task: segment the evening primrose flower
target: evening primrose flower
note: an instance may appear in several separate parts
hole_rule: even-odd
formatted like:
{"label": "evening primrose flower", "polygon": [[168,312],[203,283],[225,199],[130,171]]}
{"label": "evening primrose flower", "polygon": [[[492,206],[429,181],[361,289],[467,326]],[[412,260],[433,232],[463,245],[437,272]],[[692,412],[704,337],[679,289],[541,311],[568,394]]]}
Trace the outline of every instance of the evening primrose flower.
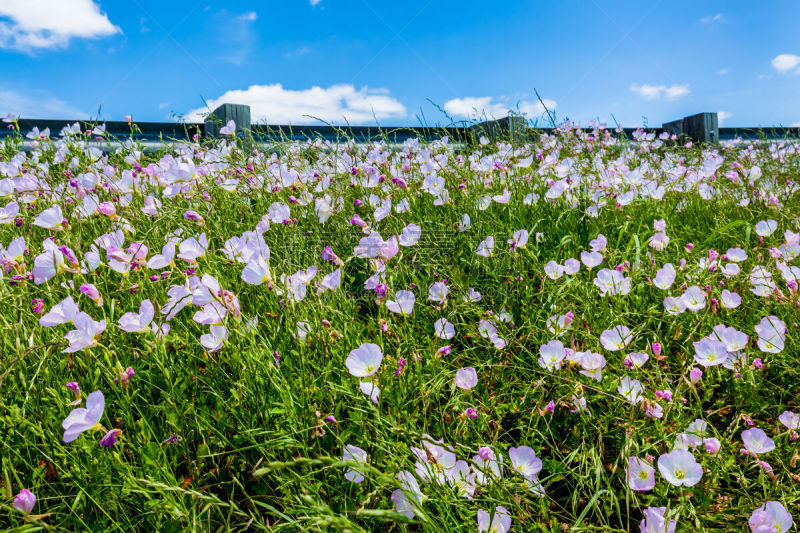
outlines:
{"label": "evening primrose flower", "polygon": [[416,298],[413,292],[406,290],[399,290],[395,295],[395,299],[386,301],[386,306],[389,311],[405,316],[410,315],[413,311]]}
{"label": "evening primrose flower", "polygon": [[117,443],[118,439],[122,432],[120,429],[111,429],[102,437],[100,441],[100,445],[106,448],[111,448]]}
{"label": "evening primrose flower", "polygon": [[42,211],[33,221],[33,225],[47,229],[61,231],[67,223],[64,217],[60,206],[56,204],[49,208]]}
{"label": "evening primrose flower", "polygon": [[591,269],[601,264],[603,260],[602,254],[597,251],[588,252],[584,250],[581,254],[581,261],[587,268]]}
{"label": "evening primrose flower", "polygon": [[363,343],[358,348],[351,351],[346,359],[345,364],[350,374],[361,378],[370,376],[375,374],[379,369],[383,358],[383,354],[380,347],[373,343]]}
{"label": "evening primrose flower", "polygon": [[370,401],[375,404],[378,404],[380,392],[380,388],[372,382],[363,381],[359,383],[359,387],[362,393],[369,397]]}
{"label": "evening primrose flower", "polygon": [[649,240],[648,245],[652,248],[657,251],[662,251],[666,248],[670,241],[670,239],[664,231],[654,234]]}
{"label": "evening primrose flower", "polygon": [[789,531],[793,526],[793,521],[792,516],[780,502],[776,501],[768,501],[762,506],[753,511],[748,521],[751,533],[784,533]]}
{"label": "evening primrose flower", "polygon": [[434,323],[434,327],[435,335],[439,338],[443,340],[447,340],[452,338],[455,334],[455,329],[452,323],[450,323],[446,318],[440,318]]}
{"label": "evening primrose flower", "polygon": [[67,443],[75,440],[82,432],[99,427],[99,422],[103,414],[105,405],[105,400],[102,392],[98,390],[88,395],[85,408],[81,407],[72,410],[62,423],[62,427],[64,430],[63,441]]}
{"label": "evening primrose flower", "polygon": [[403,229],[399,238],[398,242],[400,246],[409,247],[415,245],[419,240],[422,232],[421,227],[415,224],[409,224]]}
{"label": "evening primrose flower", "polygon": [[601,252],[605,250],[607,245],[607,238],[603,234],[599,234],[595,239],[591,240],[589,244],[592,251],[595,252]]}
{"label": "evening primrose flower", "polygon": [[481,484],[485,484],[493,480],[502,478],[502,472],[503,456],[496,454],[488,447],[484,446],[479,449],[477,454],[472,458],[476,466],[476,483]]}
{"label": "evening primrose flower", "polygon": [[800,415],[797,414],[791,411],[784,411],[778,418],[781,423],[790,430],[795,430],[800,429]]}
{"label": "evening primrose flower", "polygon": [[600,336],[600,342],[606,350],[614,352],[624,349],[632,340],[632,335],[630,329],[622,324],[603,331]]}
{"label": "evening primrose flower", "polygon": [[755,226],[755,230],[757,234],[761,237],[766,237],[771,235],[777,228],[777,222],[772,219],[767,220],[758,222]]}
{"label": "evening primrose flower", "polygon": [[226,124],[226,125],[220,128],[219,133],[222,135],[232,135],[235,133],[236,129],[236,125],[234,120],[229,120]]}
{"label": "evening primrose flower", "polygon": [[657,274],[653,279],[653,283],[658,289],[665,290],[672,286],[676,277],[676,270],[671,263],[667,263],[655,273]]}
{"label": "evening primrose flower", "polygon": [[562,277],[564,273],[564,267],[556,262],[551,260],[545,265],[544,270],[545,274],[552,280],[556,280]]}
{"label": "evening primrose flower", "polygon": [[429,300],[440,304],[444,303],[448,294],[449,290],[447,286],[444,282],[435,282],[429,286]]}
{"label": "evening primrose flower", "polygon": [[99,306],[103,306],[103,299],[95,285],[87,283],[83,283],[79,289],[80,292],[88,297],[93,301]]}
{"label": "evening primrose flower", "polygon": [[23,489],[15,496],[13,503],[15,509],[20,512],[25,514],[29,514],[31,513],[36,502],[36,497],[29,489]]}
{"label": "evening primrose flower", "polygon": [[267,282],[272,281],[269,262],[260,253],[254,257],[251,258],[244,268],[241,274],[241,279],[246,283],[257,286]]}
{"label": "evening primrose flower", "polygon": [[[361,463],[367,463],[368,455],[366,451],[356,445],[344,445],[342,461],[351,461]],[[362,473],[350,467],[345,467],[344,470],[346,479],[354,483],[360,483],[365,479]]]}
{"label": "evening primrose flower", "polygon": [[457,369],[455,380],[455,385],[461,389],[468,390],[476,386],[478,382],[477,374],[475,368],[471,367]]}
{"label": "evening primrose flower", "polygon": [[746,449],[751,453],[756,455],[770,452],[775,449],[776,446],[774,442],[763,430],[754,427],[742,432],[741,436]]}
{"label": "evening primrose flower", "polygon": [[512,251],[517,249],[524,248],[528,241],[529,235],[527,230],[522,229],[515,232],[512,236],[512,238],[508,239],[508,242],[511,246]]}
{"label": "evening primrose flower", "polygon": [[681,299],[687,309],[694,312],[704,308],[706,304],[706,294],[697,286],[690,286],[681,297]]}
{"label": "evening primrose flower", "polygon": [[138,313],[132,312],[128,312],[121,316],[118,322],[121,330],[132,333],[140,333],[150,331],[150,324],[154,317],[155,309],[149,298],[141,302]]}
{"label": "evening primrose flower", "polygon": [[72,323],[79,312],[78,306],[74,301],[70,295],[63,300],[51,308],[50,311],[43,315],[39,320],[40,325],[44,327],[51,327],[63,324]]}
{"label": "evening primrose flower", "polygon": [[643,511],[644,517],[640,523],[640,533],[675,533],[676,525],[676,520],[671,520],[667,523],[665,517],[666,511],[666,507],[648,507]]}
{"label": "evening primrose flower", "polygon": [[695,459],[692,453],[683,449],[676,449],[668,453],[661,455],[658,460],[658,469],[664,479],[674,486],[682,486],[691,487],[698,483],[702,477],[703,473],[702,467]]}
{"label": "evening primrose flower", "polygon": [[632,490],[640,492],[645,492],[653,489],[655,485],[655,469],[643,460],[634,456],[629,457],[628,466],[626,473],[628,485]]}
{"label": "evening primrose flower", "polygon": [[631,290],[631,282],[630,278],[625,278],[623,274],[617,270],[613,270],[606,268],[599,270],[593,282],[600,290],[601,296],[612,295],[627,295]]}
{"label": "evening primrose flower", "polygon": [[562,342],[557,340],[550,340],[547,344],[540,346],[540,356],[538,360],[538,363],[541,367],[551,371],[559,369],[567,354]]}
{"label": "evening primrose flower", "polygon": [[478,528],[478,532],[499,533],[505,533],[510,530],[512,522],[511,516],[504,506],[497,506],[493,515],[487,511],[482,509],[478,510],[477,516]]}
{"label": "evening primrose flower", "polygon": [[623,398],[632,404],[637,404],[643,397],[644,388],[639,380],[633,379],[626,375],[620,379],[620,383],[617,390]]}
{"label": "evening primrose flower", "polygon": [[478,255],[484,257],[489,257],[491,256],[495,246],[495,240],[493,236],[488,236],[485,240],[480,243],[475,252]]}
{"label": "evening primrose flower", "polygon": [[79,312],[74,319],[74,325],[76,329],[69,332],[64,336],[69,342],[69,346],[65,349],[61,351],[64,353],[73,353],[88,348],[97,346],[99,336],[106,330],[106,323],[104,319],[96,323],[89,315],[83,312]]}
{"label": "evening primrose flower", "polygon": [[758,335],[757,343],[760,350],[767,353],[779,353],[784,349],[786,328],[785,323],[771,314],[770,316],[762,318],[759,324],[755,326],[755,330]]}
{"label": "evening primrose flower", "polygon": [[696,362],[705,367],[716,366],[724,363],[728,358],[728,352],[725,344],[718,340],[706,337],[697,342],[693,343],[695,351],[694,358]]}
{"label": "evening primrose flower", "polygon": [[508,451],[511,462],[514,470],[525,478],[533,478],[537,476],[542,469],[542,463],[541,459],[537,457],[533,449],[527,446],[522,446],[518,447],[511,447]]}
{"label": "evening primrose flower", "polygon": [[205,347],[210,354],[221,349],[228,337],[228,331],[226,327],[221,325],[211,325],[209,333],[201,335],[200,340],[201,345]]}

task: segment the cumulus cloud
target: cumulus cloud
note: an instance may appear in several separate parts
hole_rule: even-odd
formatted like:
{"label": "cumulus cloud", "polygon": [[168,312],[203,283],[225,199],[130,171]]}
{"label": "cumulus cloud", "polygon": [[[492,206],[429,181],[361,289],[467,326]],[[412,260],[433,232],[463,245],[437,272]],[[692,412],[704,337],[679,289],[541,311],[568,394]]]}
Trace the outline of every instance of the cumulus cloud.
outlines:
{"label": "cumulus cloud", "polygon": [[722,110],[721,110],[717,112],[719,125],[722,125],[724,121],[725,121],[733,116],[734,115],[730,112]]}
{"label": "cumulus cloud", "polygon": [[0,5],[0,48],[13,49],[24,51],[66,46],[72,38],[96,38],[122,32],[119,28],[111,23],[106,15],[100,12],[99,6],[92,0],[1,0]]}
{"label": "cumulus cloud", "polygon": [[23,92],[0,88],[0,115],[4,116],[9,113],[25,118],[44,119],[83,119],[88,118],[88,114],[70,105],[64,101],[44,91],[38,90],[27,90]]}
{"label": "cumulus cloud", "polygon": [[309,0],[309,2],[311,6],[315,6],[319,4],[322,0]]}
{"label": "cumulus cloud", "polygon": [[674,84],[670,86],[642,84],[643,85],[631,85],[630,90],[644,98],[650,100],[655,100],[663,98],[670,99],[674,99],[682,97],[690,93],[689,84]]}
{"label": "cumulus cloud", "polygon": [[[489,95],[484,97],[468,97],[451,99],[444,104],[444,110],[454,117],[475,118],[487,117],[493,119],[506,117],[510,112],[520,112],[528,117],[535,117],[545,113],[545,108],[540,101],[533,102],[525,100],[520,101],[512,105],[495,99]],[[545,106],[551,111],[555,109],[557,105],[555,101],[548,99],[543,99]]]}
{"label": "cumulus cloud", "polygon": [[711,15],[707,16],[700,19],[701,22],[705,24],[709,24],[715,22],[724,22],[724,18],[722,14],[718,13],[719,14]]}
{"label": "cumulus cloud", "polygon": [[800,73],[800,56],[793,54],[781,54],[772,59],[771,63],[774,69],[781,73],[786,73],[793,70],[797,73]]}
{"label": "cumulus cloud", "polygon": [[[387,89],[371,89],[367,87],[356,89],[351,84],[340,84],[324,88],[316,86],[301,90],[284,89],[281,83],[267,85],[253,85],[244,90],[231,90],[208,102],[211,111],[223,103],[245,104],[250,106],[253,122],[262,122],[270,124],[316,124],[320,119],[327,122],[358,124],[371,123],[376,120],[406,117],[406,109],[399,101],[392,97]],[[190,121],[201,121],[208,108],[199,108],[189,112],[186,118]]]}

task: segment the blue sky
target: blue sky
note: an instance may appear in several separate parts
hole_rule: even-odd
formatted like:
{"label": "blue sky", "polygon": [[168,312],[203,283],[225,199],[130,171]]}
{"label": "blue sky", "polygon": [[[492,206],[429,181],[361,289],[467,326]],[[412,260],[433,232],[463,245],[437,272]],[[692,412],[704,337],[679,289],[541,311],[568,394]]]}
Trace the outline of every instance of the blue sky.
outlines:
{"label": "blue sky", "polygon": [[130,114],[138,121],[175,120],[175,115],[196,119],[208,103],[235,102],[251,104],[254,118],[274,123],[320,123],[307,115],[334,122],[397,124],[445,124],[450,121],[433,103],[458,120],[481,114],[503,117],[509,108],[518,108],[534,120],[542,114],[534,88],[559,117],[586,123],[594,117],[613,124],[612,114],[623,126],[654,125],[700,111],[718,111],[725,126],[785,125],[800,124],[800,1],[611,1],[592,0],[534,1],[406,0],[400,3],[371,0],[196,1],[192,0],[1,0],[0,9],[0,113],[15,112],[27,118],[99,118],[117,121]]}

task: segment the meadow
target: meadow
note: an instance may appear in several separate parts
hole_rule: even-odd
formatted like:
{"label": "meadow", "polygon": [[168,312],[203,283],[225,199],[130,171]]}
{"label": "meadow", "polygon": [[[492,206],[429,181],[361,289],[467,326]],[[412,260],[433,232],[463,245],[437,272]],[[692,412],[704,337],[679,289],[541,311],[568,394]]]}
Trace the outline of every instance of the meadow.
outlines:
{"label": "meadow", "polygon": [[177,142],[153,153],[129,140],[111,141],[102,129],[18,132],[0,144],[0,325],[0,527],[10,530],[181,531],[280,531],[787,532],[800,511],[799,407],[800,147],[793,141],[735,141],[704,147],[640,131],[630,140],[604,125],[565,126],[522,142],[482,138],[467,146],[445,139],[403,143],[307,140],[255,146],[228,124],[221,139]]}

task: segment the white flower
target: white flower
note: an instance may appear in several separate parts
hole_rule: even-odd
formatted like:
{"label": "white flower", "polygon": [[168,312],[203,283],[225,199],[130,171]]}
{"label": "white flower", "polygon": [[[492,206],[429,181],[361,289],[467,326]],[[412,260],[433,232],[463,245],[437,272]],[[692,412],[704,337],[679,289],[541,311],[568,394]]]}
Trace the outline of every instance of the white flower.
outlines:
{"label": "white flower", "polygon": [[620,384],[616,390],[622,395],[624,399],[633,404],[637,404],[643,398],[642,393],[644,392],[644,388],[638,380],[632,379],[626,375],[620,379]]}
{"label": "white flower", "polygon": [[479,256],[487,257],[491,256],[495,245],[495,241],[493,236],[488,236],[485,240],[481,242],[475,252]]}
{"label": "white flower", "polygon": [[413,311],[416,297],[412,291],[402,290],[396,293],[395,300],[387,300],[386,305],[388,310],[394,313],[400,314],[404,316],[410,315]]}
{"label": "white flower", "polygon": [[154,307],[148,298],[140,303],[139,313],[130,312],[126,313],[120,317],[119,322],[120,328],[124,331],[132,333],[140,333],[149,331],[149,326],[154,316]]}
{"label": "white flower", "polygon": [[429,300],[440,304],[445,302],[447,296],[449,292],[447,285],[443,282],[434,282],[429,287]]}
{"label": "white flower", "polygon": [[358,384],[361,392],[368,396],[373,403],[377,404],[379,399],[380,390],[378,386],[373,383],[369,382],[363,382],[363,381]]}
{"label": "white flower", "polygon": [[680,449],[676,449],[668,453],[661,455],[658,460],[658,469],[662,476],[671,484],[675,486],[682,486],[691,487],[698,483],[702,477],[703,473],[702,467],[695,459],[692,453],[686,450]]}
{"label": "white flower", "polygon": [[776,501],[768,501],[761,507],[755,510],[751,515],[748,522],[751,533],[787,533],[793,526],[793,521],[792,516],[780,502]]}
{"label": "white flower", "polygon": [[610,329],[604,330],[601,334],[600,341],[604,348],[609,351],[618,351],[623,349],[631,342],[632,338],[631,332],[629,328],[623,325],[619,325]]}
{"label": "white flower", "polygon": [[550,342],[540,347],[540,356],[538,362],[541,367],[551,371],[559,369],[563,360],[566,356],[566,352],[562,342],[557,340],[551,340]]}
{"label": "white flower", "polygon": [[776,446],[774,442],[763,430],[754,427],[742,432],[741,436],[746,449],[750,452],[756,454],[761,454],[769,452],[775,449]]}
{"label": "white flower", "polygon": [[478,382],[478,379],[476,371],[473,367],[468,367],[457,370],[455,380],[455,385],[460,388],[466,390],[470,389],[476,386]]}
{"label": "white flower", "polygon": [[777,221],[770,219],[765,221],[761,221],[756,224],[755,230],[758,236],[765,237],[770,236],[777,228]]}
{"label": "white flower", "polygon": [[[352,445],[345,445],[343,451],[342,461],[349,461],[361,463],[366,463],[368,459],[368,455],[366,451],[359,447]],[[360,483],[364,480],[364,476],[358,471],[349,467],[345,467],[344,470],[346,479],[355,483]]]}
{"label": "white flower", "polygon": [[488,511],[481,509],[477,511],[478,532],[501,533],[505,533],[510,530],[512,521],[511,517],[507,510],[502,506],[497,506],[493,516]]}
{"label": "white flower", "polygon": [[435,335],[439,338],[443,340],[447,340],[452,338],[455,334],[455,329],[452,323],[450,323],[446,318],[441,318],[434,323]]}
{"label": "white flower", "polygon": [[345,364],[350,374],[356,377],[367,377],[376,373],[380,367],[383,358],[383,354],[379,346],[373,343],[364,343],[358,348],[351,351],[346,359]]}
{"label": "white flower", "polygon": [[771,315],[762,319],[759,324],[755,326],[755,330],[758,335],[758,339],[757,343],[760,350],[767,353],[779,353],[784,349],[786,328],[785,323],[776,317]]}
{"label": "white flower", "polygon": [[666,290],[674,283],[676,276],[676,271],[674,267],[671,263],[666,263],[663,267],[656,272],[656,276],[653,278],[653,282],[656,287],[662,290]]}

